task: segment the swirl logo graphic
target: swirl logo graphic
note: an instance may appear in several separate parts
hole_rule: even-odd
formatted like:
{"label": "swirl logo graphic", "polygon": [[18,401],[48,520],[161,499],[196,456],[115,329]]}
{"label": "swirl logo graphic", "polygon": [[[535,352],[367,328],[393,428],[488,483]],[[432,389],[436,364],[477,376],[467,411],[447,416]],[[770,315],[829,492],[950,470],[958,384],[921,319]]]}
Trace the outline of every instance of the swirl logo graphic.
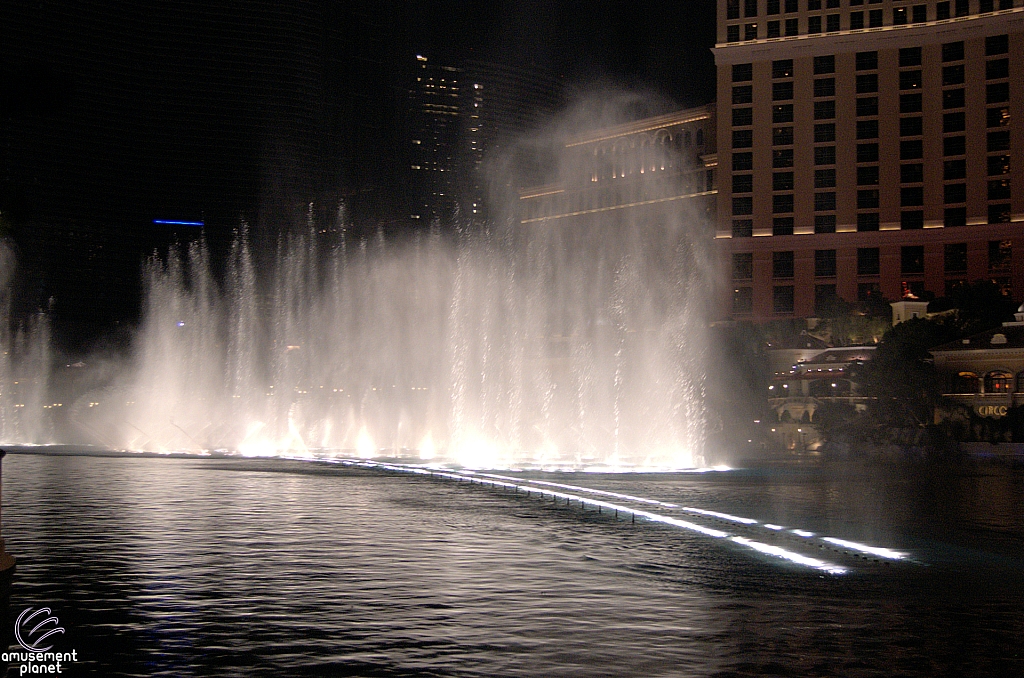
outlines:
{"label": "swirl logo graphic", "polygon": [[[25,649],[31,652],[44,652],[51,649],[54,645],[49,645],[45,647],[39,647],[46,639],[56,634],[63,634],[65,629],[59,626],[59,621],[56,616],[51,616],[51,609],[44,607],[36,609],[28,607],[18,616],[15,626],[15,636],[20,645]],[[43,619],[38,620],[41,615]]]}

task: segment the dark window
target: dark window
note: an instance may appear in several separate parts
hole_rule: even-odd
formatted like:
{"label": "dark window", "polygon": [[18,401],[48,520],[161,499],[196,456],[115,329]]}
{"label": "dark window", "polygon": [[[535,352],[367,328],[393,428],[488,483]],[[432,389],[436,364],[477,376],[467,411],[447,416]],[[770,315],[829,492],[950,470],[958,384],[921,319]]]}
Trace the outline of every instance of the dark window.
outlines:
{"label": "dark window", "polygon": [[943,162],[944,177],[943,175],[944,180],[949,180],[964,179],[966,176],[966,161],[963,159],[955,159],[953,160],[947,160]]}
{"label": "dark window", "polygon": [[792,59],[785,59],[783,60],[774,60],[772,63],[772,78],[786,78],[793,77],[793,63]]}
{"label": "dark window", "polygon": [[732,114],[732,122],[733,126],[748,126],[752,124],[752,108],[748,107],[746,108],[741,108],[733,109]]}
{"label": "dark window", "polygon": [[821,0],[807,0],[807,11],[813,11],[820,10],[822,5]]}
{"label": "dark window", "polygon": [[879,231],[879,225],[880,225],[878,213],[859,213],[857,216],[857,228],[858,232],[868,232]]}
{"label": "dark window", "polygon": [[773,129],[773,145],[793,145],[793,127],[778,127]]}
{"label": "dark window", "polygon": [[817,34],[823,32],[822,25],[822,16],[812,16],[808,17],[807,30],[807,34]]}
{"label": "dark window", "polygon": [[871,282],[867,283],[858,283],[857,290],[857,298],[859,302],[868,302],[880,298],[881,295],[879,283],[875,282]]}
{"label": "dark window", "polygon": [[985,52],[986,56],[1005,54],[1009,52],[1009,44],[1008,35],[1004,35],[990,36],[985,39]]}
{"label": "dark window", "polygon": [[793,167],[794,158],[793,149],[780,149],[772,151],[773,168],[786,168]]}
{"label": "dark window", "polygon": [[773,100],[789,100],[793,99],[793,81],[784,81],[782,82],[774,82],[772,88],[772,96]]}
{"label": "dark window", "polygon": [[788,123],[793,121],[793,104],[782,104],[773,106],[772,109],[773,123]]}
{"label": "dark window", "polygon": [[814,120],[827,119],[835,119],[835,100],[825,100],[823,101],[814,101]]}
{"label": "dark window", "polygon": [[748,237],[752,237],[752,233],[753,221],[750,219],[735,219],[732,224],[732,237],[737,238]]}
{"label": "dark window", "polygon": [[828,250],[815,250],[815,277],[836,277],[836,250],[830,249]]}
{"label": "dark window", "polygon": [[927,21],[927,5],[915,5],[912,9],[912,21],[915,23],[922,23]]}
{"label": "dark window", "polygon": [[1010,173],[1010,156],[1006,155],[1001,155],[999,156],[991,156],[987,158],[987,174],[990,176],[1004,175]]}
{"label": "dark window", "polygon": [[988,132],[987,137],[987,149],[989,152],[1006,151],[1010,149],[1010,132],[1008,130],[1004,131]]}
{"label": "dark window", "polygon": [[792,194],[782,194],[780,195],[773,195],[773,213],[790,213],[794,211],[794,198]]}
{"label": "dark window", "polygon": [[943,104],[943,109],[964,107],[965,103],[965,90],[961,88],[959,89],[944,90],[942,94]]}
{"label": "dark window", "polygon": [[905,207],[910,206],[920,206],[924,205],[923,187],[919,186],[912,187],[904,187],[900,189],[901,206]]}
{"label": "dark window", "polygon": [[858,248],[857,253],[857,271],[858,275],[878,275],[880,268],[879,248]]}
{"label": "dark window", "polygon": [[901,273],[905,275],[924,274],[924,250],[923,246],[903,246],[901,249]]}
{"label": "dark window", "polygon": [[835,164],[835,146],[822,146],[814,148],[814,161],[815,165]]}
{"label": "dark window", "polygon": [[956,137],[947,137],[943,139],[943,147],[944,155],[961,155],[965,154],[965,137],[961,136]]}
{"label": "dark window", "polygon": [[958,42],[944,43],[941,48],[942,60],[944,62],[964,60],[964,41],[956,41]]}
{"label": "dark window", "polygon": [[922,117],[900,118],[900,136],[917,136],[922,135],[923,125],[923,121]]}
{"label": "dark window", "polygon": [[840,0],[826,0],[825,5],[826,9],[832,9],[840,7]]}
{"label": "dark window", "polygon": [[908,23],[908,13],[906,7],[899,7],[893,9],[893,25],[904,25]]}
{"label": "dark window", "polygon": [[737,86],[732,88],[732,104],[743,104],[752,103],[752,86],[748,85],[743,86]]}
{"label": "dark window", "polygon": [[821,123],[814,125],[814,143],[827,143],[835,141],[835,123]]}
{"label": "dark window", "polygon": [[758,12],[758,4],[757,0],[744,0],[744,17],[756,17]]}
{"label": "dark window", "polygon": [[919,159],[923,157],[923,145],[922,140],[906,140],[900,142],[900,160]]}
{"label": "dark window", "polygon": [[879,204],[879,191],[876,189],[857,190],[857,209],[877,209]]}
{"label": "dark window", "polygon": [[879,185],[879,166],[863,166],[857,168],[857,183],[859,186],[868,185]]}
{"label": "dark window", "polygon": [[794,18],[785,20],[785,36],[792,36],[797,35],[799,31],[798,25],[798,19]]}
{"label": "dark window", "polygon": [[913,164],[905,164],[900,166],[901,178],[901,183],[919,183],[923,182],[923,164],[919,163],[915,163]]}
{"label": "dark window", "polygon": [[1005,83],[995,83],[986,85],[986,102],[990,104],[1008,102],[1009,100],[1009,83],[1003,82]]}
{"label": "dark window", "polygon": [[814,80],[813,91],[815,97],[830,97],[835,95],[835,78],[819,78]]}
{"label": "dark window", "polygon": [[868,15],[868,21],[869,27],[881,27],[883,24],[883,14],[882,10],[869,10]]}
{"label": "dark window", "polygon": [[965,112],[954,112],[952,113],[945,113],[943,116],[943,132],[948,133],[963,132],[965,129]]}
{"label": "dark window", "polygon": [[950,18],[951,15],[950,10],[950,3],[947,1],[937,3],[936,10],[936,20],[942,20]]}
{"label": "dark window", "polygon": [[899,76],[899,87],[901,90],[914,89],[919,89],[922,85],[922,71],[918,70],[913,70],[909,71],[900,71]]}
{"label": "dark window", "polygon": [[787,286],[775,286],[773,289],[773,310],[775,314],[792,314],[794,310],[794,288],[791,284]]}
{"label": "dark window", "polygon": [[748,63],[744,64],[734,64],[732,67],[732,82],[739,82],[752,81],[752,64]]}
{"label": "dark window", "polygon": [[988,180],[988,200],[1009,200],[1011,196],[1010,182],[1009,179]]}
{"label": "dark window", "polygon": [[827,314],[834,311],[837,305],[837,293],[835,284],[820,284],[815,286],[815,313],[819,315]]}
{"label": "dark window", "polygon": [[1008,59],[1003,59],[991,60],[986,63],[986,79],[994,79],[1007,78],[1009,74],[1009,64]]}
{"label": "dark window", "polygon": [[1009,125],[1010,121],[1010,112],[1008,107],[1004,106],[1005,107],[988,108],[986,116],[987,120],[987,127],[1005,127]]}
{"label": "dark window", "polygon": [[732,179],[732,193],[750,193],[753,189],[752,175],[748,174],[744,175],[735,175]]}
{"label": "dark window", "polygon": [[899,49],[899,67],[921,66],[921,47],[909,47]]}
{"label": "dark window", "polygon": [[965,68],[963,64],[955,64],[957,65],[945,66],[942,69],[942,85],[946,86],[959,84],[963,84],[965,80]]}
{"label": "dark window", "polygon": [[740,16],[740,5],[739,0],[727,0],[726,7],[727,5],[727,19],[738,19]]}
{"label": "dark window", "polygon": [[1012,243],[1008,240],[996,240],[988,242],[988,264],[990,272],[1006,271],[1010,268],[1012,256]]}
{"label": "dark window", "polygon": [[769,15],[776,15],[781,13],[781,4],[780,0],[767,0],[767,4],[766,13]]}
{"label": "dark window", "polygon": [[781,37],[781,25],[779,21],[768,21],[766,25],[767,27],[767,31],[766,38],[776,38]]}
{"label": "dark window", "polygon": [[993,0],[979,0],[979,13],[985,13],[994,11],[995,4]]}
{"label": "dark window", "polygon": [[732,146],[735,148],[748,148],[752,147],[752,130],[733,130],[732,135]]}
{"label": "dark window", "polygon": [[785,0],[785,13],[794,13],[798,11],[798,0]]}
{"label": "dark window", "polygon": [[832,14],[826,16],[826,32],[836,32],[840,30],[840,14]]}
{"label": "dark window", "polygon": [[856,100],[856,116],[874,116],[878,114],[878,101],[877,97],[861,97]]}
{"label": "dark window", "polygon": [[855,11],[850,13],[850,30],[856,30],[863,29],[865,24],[864,21],[864,12],[860,11]]}
{"label": "dark window", "polygon": [[733,203],[732,214],[738,216],[751,215],[753,211],[752,197],[746,196],[748,197],[733,197],[732,201]]}
{"label": "dark window", "polygon": [[966,273],[968,262],[967,253],[967,243],[952,243],[944,245],[944,269],[945,273]]}
{"label": "dark window", "polygon": [[923,211],[906,211],[901,213],[901,229],[906,230],[915,230],[922,229],[924,224],[924,215]]}
{"label": "dark window", "polygon": [[752,153],[749,152],[732,153],[732,169],[735,171],[743,171],[752,169]]}
{"label": "dark window", "polygon": [[794,252],[790,251],[782,251],[780,252],[773,252],[773,278],[780,279],[785,279],[792,278],[794,274]]}
{"label": "dark window", "polygon": [[740,287],[734,289],[733,296],[733,313],[739,315],[751,313],[753,308],[753,291],[751,287]]}
{"label": "dark window", "polygon": [[815,233],[834,233],[836,229],[836,214],[819,214],[815,216]]}
{"label": "dark window", "polygon": [[954,207],[944,209],[944,226],[951,227],[966,226],[966,207]]}
{"label": "dark window", "polygon": [[732,253],[732,278],[735,280],[747,280],[752,278],[753,268],[753,253]]}
{"label": "dark window", "polygon": [[773,217],[773,235],[777,236],[794,235],[794,217]]}
{"label": "dark window", "polygon": [[773,191],[789,191],[794,189],[794,172],[775,172],[773,175]]}
{"label": "dark window", "polygon": [[829,169],[816,169],[814,172],[814,188],[834,188],[836,185],[836,170],[833,168]]}
{"label": "dark window", "polygon": [[726,29],[727,36],[726,39],[727,42],[739,42],[740,38],[740,27],[737,25],[729,25]]}
{"label": "dark window", "polygon": [[815,193],[814,206],[815,211],[833,211],[836,207],[836,192],[820,192]]}
{"label": "dark window", "polygon": [[999,205],[990,205],[988,209],[988,219],[989,223],[1010,223],[1010,204],[1001,204]]}
{"label": "dark window", "polygon": [[815,75],[835,73],[835,57],[832,55],[827,55],[825,56],[818,56],[813,58],[813,71]]}
{"label": "dark window", "polygon": [[860,74],[856,76],[856,91],[858,94],[869,93],[873,93],[878,91],[878,75],[873,73],[871,74]]}
{"label": "dark window", "polygon": [[922,112],[922,95],[919,93],[900,94],[900,113],[907,113]]}
{"label": "dark window", "polygon": [[873,139],[878,138],[878,120],[858,120],[856,123],[856,139]]}
{"label": "dark window", "polygon": [[744,24],[744,40],[757,40],[757,24]]}
{"label": "dark window", "polygon": [[878,144],[876,143],[864,143],[862,144],[857,144],[857,162],[877,162],[879,157]]}

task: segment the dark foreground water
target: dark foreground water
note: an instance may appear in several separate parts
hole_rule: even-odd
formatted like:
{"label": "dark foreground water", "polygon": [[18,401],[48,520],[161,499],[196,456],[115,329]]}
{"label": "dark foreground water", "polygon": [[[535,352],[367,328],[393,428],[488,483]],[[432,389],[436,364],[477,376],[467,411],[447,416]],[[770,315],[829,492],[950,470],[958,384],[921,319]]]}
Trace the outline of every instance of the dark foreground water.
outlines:
{"label": "dark foreground water", "polygon": [[690,532],[470,486],[300,462],[266,460],[17,455],[3,461],[3,534],[19,565],[11,604],[12,616],[29,606],[49,606],[67,632],[54,638],[54,650],[76,650],[79,660],[66,675],[156,676],[1024,676],[1024,472],[1001,466],[948,467],[841,464],[771,467],[702,475],[532,475],[666,500],[908,551],[918,563],[886,566],[864,561],[842,576],[825,575]]}

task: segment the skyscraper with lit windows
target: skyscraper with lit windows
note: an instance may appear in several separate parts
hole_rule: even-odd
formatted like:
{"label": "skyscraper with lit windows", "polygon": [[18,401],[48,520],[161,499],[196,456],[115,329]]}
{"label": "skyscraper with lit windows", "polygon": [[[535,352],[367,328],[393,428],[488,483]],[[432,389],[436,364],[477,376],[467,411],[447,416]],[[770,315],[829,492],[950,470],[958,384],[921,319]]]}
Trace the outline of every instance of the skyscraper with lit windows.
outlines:
{"label": "skyscraper with lit windows", "polygon": [[1016,299],[1024,297],[1024,126],[1024,4],[1021,0],[719,0],[717,41],[719,182],[717,239],[732,268],[731,299],[723,299],[724,316],[757,319],[815,316],[838,297],[848,301],[946,295],[954,286],[973,280],[994,280]]}

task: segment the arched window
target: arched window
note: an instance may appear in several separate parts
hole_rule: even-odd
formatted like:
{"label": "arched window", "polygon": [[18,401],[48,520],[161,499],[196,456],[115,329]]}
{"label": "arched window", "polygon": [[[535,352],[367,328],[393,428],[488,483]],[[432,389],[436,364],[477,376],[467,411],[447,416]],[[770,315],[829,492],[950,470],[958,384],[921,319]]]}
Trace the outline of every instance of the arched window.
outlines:
{"label": "arched window", "polygon": [[986,393],[1009,393],[1013,385],[1013,376],[1010,372],[1003,370],[993,370],[985,375],[984,384]]}
{"label": "arched window", "polygon": [[971,393],[978,393],[979,380],[977,375],[972,372],[961,372],[954,378],[953,392],[962,394]]}

